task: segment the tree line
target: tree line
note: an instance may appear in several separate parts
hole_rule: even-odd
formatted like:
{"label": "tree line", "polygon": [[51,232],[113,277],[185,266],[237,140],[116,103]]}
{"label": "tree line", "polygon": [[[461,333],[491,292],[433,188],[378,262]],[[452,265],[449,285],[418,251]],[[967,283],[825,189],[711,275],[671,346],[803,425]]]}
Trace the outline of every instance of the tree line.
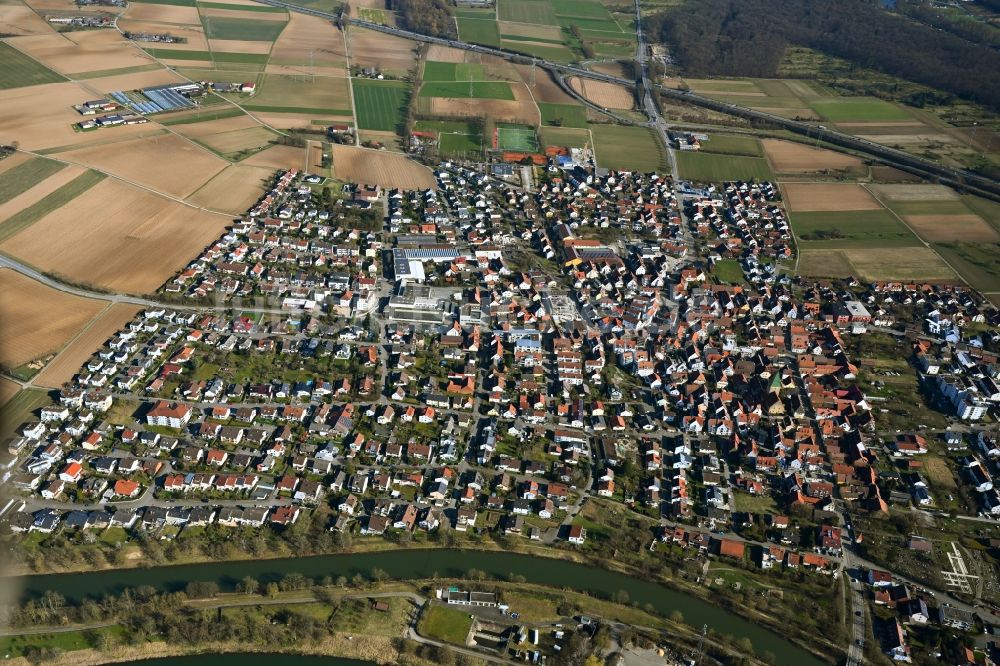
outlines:
{"label": "tree line", "polygon": [[789,45],[803,46],[856,63],[862,66],[949,92],[959,97],[1000,109],[1000,53],[988,47],[885,10],[875,0],[844,0],[818,3],[811,0],[686,0],[677,7],[646,19],[648,33],[667,45],[684,71],[689,75],[775,77]]}
{"label": "tree line", "polygon": [[443,38],[457,38],[457,31],[451,7],[445,0],[391,0],[389,7],[398,13],[398,20],[402,28],[415,32]]}

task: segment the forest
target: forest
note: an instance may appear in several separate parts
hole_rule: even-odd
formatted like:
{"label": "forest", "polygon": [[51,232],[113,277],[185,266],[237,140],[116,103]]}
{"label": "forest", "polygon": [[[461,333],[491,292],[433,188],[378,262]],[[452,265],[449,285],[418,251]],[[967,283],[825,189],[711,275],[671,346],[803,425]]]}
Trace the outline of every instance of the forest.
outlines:
{"label": "forest", "polygon": [[685,0],[680,5],[646,19],[648,32],[668,47],[685,73],[694,76],[732,76],[775,77],[787,47],[793,45],[811,48],[869,68],[945,91],[1000,110],[1000,53],[993,49],[885,10],[875,0],[839,0],[835,2],[816,2],[812,0]]}
{"label": "forest", "polygon": [[400,27],[411,31],[438,37],[451,38],[457,38],[457,32],[451,8],[447,0],[391,0],[389,8],[398,12]]}

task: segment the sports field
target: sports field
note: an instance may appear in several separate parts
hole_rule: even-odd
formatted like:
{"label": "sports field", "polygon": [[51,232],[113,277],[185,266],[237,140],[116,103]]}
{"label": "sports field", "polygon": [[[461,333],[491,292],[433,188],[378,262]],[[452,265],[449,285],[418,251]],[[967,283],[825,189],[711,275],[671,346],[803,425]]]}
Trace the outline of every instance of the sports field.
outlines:
{"label": "sports field", "polygon": [[606,168],[621,170],[635,170],[644,172],[665,171],[667,167],[665,150],[653,132],[649,128],[609,125],[595,125],[590,129],[593,135],[597,160],[599,165]]}
{"label": "sports field", "polygon": [[286,23],[282,21],[259,20],[202,15],[201,19],[204,27],[206,37],[213,39],[256,41],[271,42],[278,38]]}
{"label": "sports field", "polygon": [[509,84],[505,82],[495,81],[476,81],[460,82],[431,81],[421,84],[419,96],[424,97],[434,97],[467,99],[476,98],[484,99],[515,100],[514,95]]}
{"label": "sports field", "polygon": [[728,180],[756,180],[760,181],[773,179],[773,175],[767,160],[762,158],[706,153],[678,152],[676,156],[680,177],[700,182],[716,183]]}
{"label": "sports field", "polygon": [[380,81],[365,79],[352,79],[353,92],[359,129],[386,131],[397,131],[402,123],[410,92],[408,84],[394,81]]}
{"label": "sports field", "polygon": [[56,82],[65,81],[65,78],[42,65],[38,62],[4,42],[0,42],[0,62],[3,66],[0,70],[0,89],[7,89]]}
{"label": "sports field", "polygon": [[502,150],[522,152],[533,152],[539,150],[535,129],[531,127],[521,125],[505,124],[498,124],[497,129],[497,147]]}
{"label": "sports field", "polygon": [[542,124],[561,127],[584,128],[588,127],[587,116],[587,109],[581,105],[563,104],[555,104],[539,102],[538,106],[541,114]]}

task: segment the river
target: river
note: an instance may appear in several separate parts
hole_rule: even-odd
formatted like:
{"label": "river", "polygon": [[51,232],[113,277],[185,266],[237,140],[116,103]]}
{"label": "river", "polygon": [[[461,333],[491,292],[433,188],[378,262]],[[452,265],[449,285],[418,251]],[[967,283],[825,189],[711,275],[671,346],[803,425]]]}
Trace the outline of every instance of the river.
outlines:
{"label": "river", "polygon": [[678,609],[688,624],[698,627],[705,624],[721,633],[750,639],[758,655],[768,651],[776,655],[778,663],[802,666],[820,666],[823,662],[771,631],[700,599],[645,580],[591,566],[555,559],[497,551],[413,549],[380,552],[224,562],[78,573],[37,575],[5,579],[5,583],[18,587],[22,598],[38,597],[47,590],[54,590],[71,600],[120,593],[124,588],[148,585],[167,591],[182,590],[189,581],[216,581],[224,591],[232,591],[240,579],[249,575],[262,583],[279,580],[285,574],[296,572],[312,578],[369,575],[376,567],[396,579],[423,579],[435,576],[460,578],[473,567],[499,579],[511,574],[523,575],[527,582],[605,595],[623,590],[631,600],[641,605],[650,604],[663,616]]}

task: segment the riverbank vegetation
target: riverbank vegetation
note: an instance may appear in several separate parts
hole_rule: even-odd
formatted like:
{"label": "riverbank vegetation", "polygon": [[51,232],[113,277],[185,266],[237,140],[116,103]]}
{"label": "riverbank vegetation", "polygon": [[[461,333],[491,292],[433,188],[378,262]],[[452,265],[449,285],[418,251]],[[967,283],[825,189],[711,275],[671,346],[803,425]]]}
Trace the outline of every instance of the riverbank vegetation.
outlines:
{"label": "riverbank vegetation", "polygon": [[[418,634],[463,646],[472,623],[468,611],[428,604],[416,624],[418,609],[441,586],[469,584],[467,580],[454,579],[402,582],[388,581],[384,571],[374,570],[365,576],[312,579],[295,572],[265,584],[248,577],[238,582],[238,592],[222,594],[214,582],[190,582],[183,592],[161,592],[150,586],[124,590],[121,594],[71,603],[55,592],[8,610],[4,620],[14,627],[53,626],[53,632],[10,637],[12,663],[27,662],[77,666],[201,652],[277,652],[342,656],[385,664],[413,666],[485,663],[475,657],[405,638],[409,627],[416,626]],[[470,572],[477,589],[494,592],[513,609],[526,609],[519,623],[544,629],[559,621],[575,627],[574,619],[585,614],[598,623],[596,632],[574,632],[564,652],[549,661],[554,664],[579,664],[595,655],[609,656],[615,642],[620,648],[668,646],[678,654],[688,654],[699,642],[701,633],[686,625],[681,611],[663,618],[651,608],[640,609],[619,594],[611,601],[576,592],[526,584],[522,576],[510,575],[507,580],[494,580],[475,570]],[[773,653],[754,656],[751,641],[712,631],[704,650],[711,663],[753,666],[778,663]],[[618,628],[613,642],[609,626]]]}

